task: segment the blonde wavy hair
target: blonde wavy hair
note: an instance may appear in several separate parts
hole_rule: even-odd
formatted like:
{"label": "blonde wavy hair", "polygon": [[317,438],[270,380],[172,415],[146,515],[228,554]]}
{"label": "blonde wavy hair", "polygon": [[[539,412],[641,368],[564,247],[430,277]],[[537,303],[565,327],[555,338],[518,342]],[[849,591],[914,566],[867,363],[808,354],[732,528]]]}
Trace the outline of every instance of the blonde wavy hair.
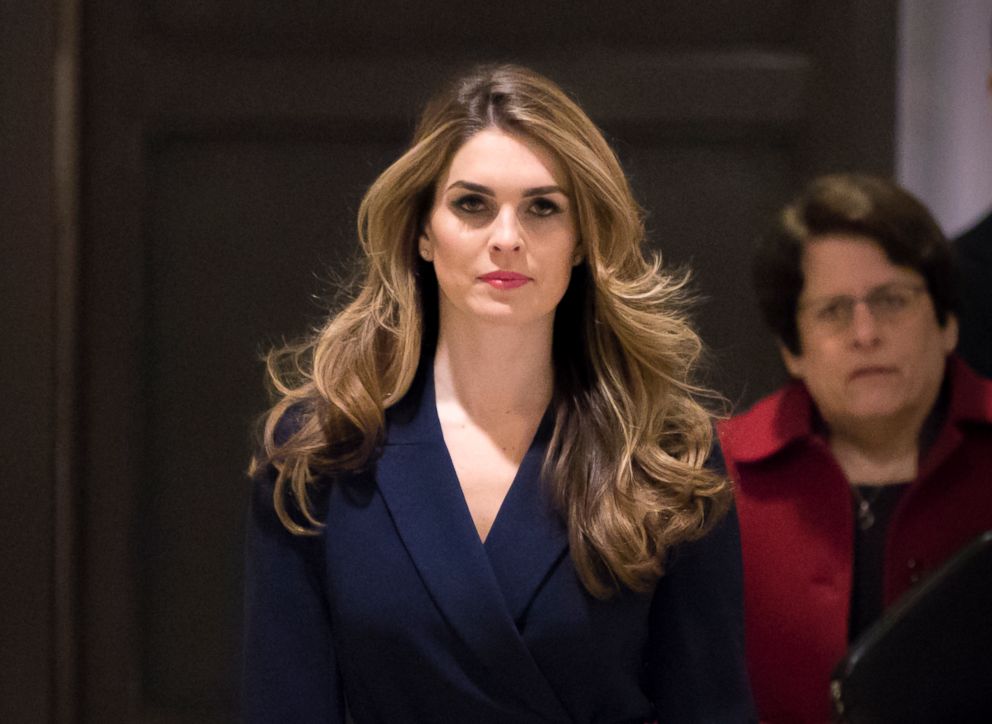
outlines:
{"label": "blonde wavy hair", "polygon": [[419,259],[415,243],[433,200],[434,188],[456,151],[474,134],[491,126],[536,142],[557,156],[572,190],[584,262],[574,269],[571,283],[556,312],[553,344],[555,425],[544,467],[543,481],[567,525],[571,555],[582,582],[591,594],[605,599],[621,587],[646,591],[661,574],[669,547],[702,536],[730,506],[729,483],[703,467],[712,443],[712,416],[700,401],[707,393],[692,381],[702,344],[685,316],[685,277],[663,273],[658,255],[645,255],[643,217],[617,158],[597,127],[561,89],[539,74],[514,65],[482,66],[459,80],[426,107],[409,149],[377,178],[363,199],[358,213],[358,236],[364,255],[362,282],[350,302],[307,341],[269,353],[266,368],[278,399],[265,417],[262,447],[250,466],[253,475],[269,465],[275,468],[274,508],[283,524],[295,534],[316,534],[321,526],[308,493],[322,476],[361,470],[372,461],[384,439],[385,411],[408,392],[425,350],[437,340],[437,286],[432,267]]}

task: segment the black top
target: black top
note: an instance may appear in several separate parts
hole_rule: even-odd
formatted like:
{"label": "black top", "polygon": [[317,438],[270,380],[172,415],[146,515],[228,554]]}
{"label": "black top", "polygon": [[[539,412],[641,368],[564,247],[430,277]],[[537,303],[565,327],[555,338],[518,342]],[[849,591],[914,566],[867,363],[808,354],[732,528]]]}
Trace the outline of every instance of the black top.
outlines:
{"label": "black top", "polygon": [[[887,529],[900,498],[909,486],[907,482],[880,486],[860,485],[853,486],[857,494],[852,494],[855,538],[854,543],[854,559],[849,629],[849,642],[853,640],[879,618],[884,608],[883,597],[883,572]],[[858,516],[863,500],[868,504],[868,514],[874,519],[870,525],[862,525],[863,514]]]}

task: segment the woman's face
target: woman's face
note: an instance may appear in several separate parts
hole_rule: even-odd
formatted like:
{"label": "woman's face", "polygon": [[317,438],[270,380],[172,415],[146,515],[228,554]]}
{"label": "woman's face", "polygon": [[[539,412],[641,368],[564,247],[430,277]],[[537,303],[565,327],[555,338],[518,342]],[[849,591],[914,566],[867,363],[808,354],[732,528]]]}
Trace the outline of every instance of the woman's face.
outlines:
{"label": "woman's face", "polygon": [[556,307],[567,289],[573,265],[578,262],[574,205],[560,165],[546,150],[530,141],[491,127],[474,135],[457,151],[434,191],[434,203],[418,243],[421,257],[433,264],[439,285],[442,326],[482,323],[504,325],[552,324]]}
{"label": "woman's face", "polygon": [[847,235],[824,235],[805,243],[802,265],[805,280],[798,307],[797,320],[801,353],[796,355],[783,348],[782,353],[789,373],[805,382],[823,418],[833,430],[869,421],[880,422],[923,421],[935,402],[943,377],[946,357],[957,343],[957,322],[952,316],[940,327],[923,276],[909,267],[895,266],[877,243],[866,237]]}

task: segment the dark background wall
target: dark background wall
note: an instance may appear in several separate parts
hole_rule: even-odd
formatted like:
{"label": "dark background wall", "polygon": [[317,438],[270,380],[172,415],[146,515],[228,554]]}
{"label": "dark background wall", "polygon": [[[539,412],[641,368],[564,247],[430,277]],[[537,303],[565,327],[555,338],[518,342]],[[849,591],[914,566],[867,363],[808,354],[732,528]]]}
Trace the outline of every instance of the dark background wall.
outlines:
{"label": "dark background wall", "polygon": [[514,59],[558,79],[605,130],[625,162],[648,219],[652,243],[673,264],[691,264],[703,299],[696,317],[714,358],[712,382],[738,405],[749,403],[780,381],[775,349],[761,329],[748,285],[750,241],[804,179],[832,169],[891,172],[896,24],[894,0],[631,1],[623,3],[443,3],[202,0],[0,0],[0,208],[3,434],[3,615],[0,619],[0,719],[21,722],[210,722],[236,719],[242,532],[251,423],[266,403],[258,354],[283,338],[297,336],[321,318],[329,289],[353,252],[354,216],[364,188],[408,140],[416,110],[440,81],[473,62]]}

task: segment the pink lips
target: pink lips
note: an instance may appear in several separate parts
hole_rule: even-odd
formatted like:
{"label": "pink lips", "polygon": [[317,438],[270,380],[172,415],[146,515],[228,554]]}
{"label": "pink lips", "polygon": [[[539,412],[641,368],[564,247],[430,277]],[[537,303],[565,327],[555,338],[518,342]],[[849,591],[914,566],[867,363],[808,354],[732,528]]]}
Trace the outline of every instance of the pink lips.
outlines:
{"label": "pink lips", "polygon": [[498,289],[508,290],[517,288],[522,286],[532,280],[528,277],[520,273],[499,270],[482,275],[478,278]]}
{"label": "pink lips", "polygon": [[873,376],[894,374],[898,371],[895,367],[877,366],[866,366],[854,370],[849,376],[848,380],[855,380]]}

